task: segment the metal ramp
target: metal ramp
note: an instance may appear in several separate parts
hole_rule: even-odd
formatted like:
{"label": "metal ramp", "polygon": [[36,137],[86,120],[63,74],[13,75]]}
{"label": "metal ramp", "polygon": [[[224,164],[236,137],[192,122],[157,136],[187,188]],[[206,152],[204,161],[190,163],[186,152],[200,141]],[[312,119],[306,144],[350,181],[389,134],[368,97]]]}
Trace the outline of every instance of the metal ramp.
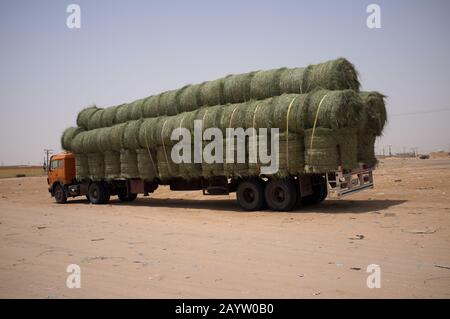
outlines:
{"label": "metal ramp", "polygon": [[340,168],[337,172],[327,173],[326,177],[328,192],[329,196],[337,198],[343,197],[360,191],[373,188],[374,184],[373,178],[372,169],[358,169],[347,172],[343,172]]}

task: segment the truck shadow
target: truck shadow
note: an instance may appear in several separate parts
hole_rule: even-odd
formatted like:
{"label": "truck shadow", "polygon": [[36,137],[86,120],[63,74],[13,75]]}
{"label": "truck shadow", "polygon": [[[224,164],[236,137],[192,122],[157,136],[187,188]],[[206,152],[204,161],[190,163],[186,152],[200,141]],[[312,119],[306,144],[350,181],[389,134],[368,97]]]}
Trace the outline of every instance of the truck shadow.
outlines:
{"label": "truck shadow", "polygon": [[[155,198],[143,198],[141,197],[132,202],[121,202],[117,199],[113,198],[110,202],[111,205],[118,205],[126,207],[156,207],[167,208],[190,209],[208,210],[213,211],[229,211],[245,213],[237,203],[235,199],[207,199],[203,200],[191,199]],[[408,200],[349,200],[343,199],[339,200],[331,199],[325,201],[317,205],[300,206],[290,213],[312,213],[335,214],[357,214],[378,212],[404,203]],[[89,204],[86,200],[72,200],[73,203],[84,203]],[[270,210],[265,210],[265,212],[270,212]],[[255,212],[246,212],[250,214]]]}

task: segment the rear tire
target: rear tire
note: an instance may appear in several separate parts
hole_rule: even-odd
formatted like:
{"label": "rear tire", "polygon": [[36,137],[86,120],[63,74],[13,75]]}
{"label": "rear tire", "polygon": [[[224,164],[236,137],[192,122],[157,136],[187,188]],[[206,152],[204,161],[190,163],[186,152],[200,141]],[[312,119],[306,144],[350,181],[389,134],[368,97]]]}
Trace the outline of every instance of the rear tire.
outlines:
{"label": "rear tire", "polygon": [[292,179],[271,179],[268,183],[265,189],[265,200],[270,209],[277,211],[291,211],[295,206],[297,204],[298,194],[296,186]]}
{"label": "rear tire", "polygon": [[118,195],[119,200],[123,202],[129,202],[133,201],[137,198],[137,194],[135,193],[133,193],[119,192]]}
{"label": "rear tire", "polygon": [[247,211],[254,211],[263,209],[265,204],[264,197],[264,186],[262,181],[258,179],[248,179],[243,181],[239,183],[236,193],[237,197],[237,201],[242,208]]}
{"label": "rear tire", "polygon": [[108,188],[107,187],[107,186],[100,182],[94,182],[89,186],[88,197],[91,203],[94,204],[105,204],[109,201],[110,197],[110,193]]}
{"label": "rear tire", "polygon": [[57,184],[54,189],[54,195],[56,203],[61,204],[66,203],[67,201],[67,196],[64,188],[61,184]]}

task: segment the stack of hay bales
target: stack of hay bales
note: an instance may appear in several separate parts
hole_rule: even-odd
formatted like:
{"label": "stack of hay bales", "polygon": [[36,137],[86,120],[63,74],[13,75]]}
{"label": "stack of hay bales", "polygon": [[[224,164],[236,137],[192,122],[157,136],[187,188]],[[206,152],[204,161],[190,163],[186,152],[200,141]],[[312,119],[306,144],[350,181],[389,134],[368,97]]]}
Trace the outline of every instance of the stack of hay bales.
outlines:
{"label": "stack of hay bales", "polygon": [[[162,93],[129,103],[103,109],[93,106],[82,110],[77,117],[78,128],[69,128],[63,134],[61,141],[63,148],[75,152],[77,165],[77,178],[81,180],[97,180],[121,178],[168,181],[175,178],[190,179],[201,177],[223,176],[232,177],[256,176],[261,174],[261,167],[269,165],[257,157],[254,163],[250,157],[261,150],[270,155],[273,151],[270,141],[272,137],[278,139],[278,172],[273,175],[281,177],[306,173],[322,173],[336,170],[340,167],[350,170],[362,163],[369,166],[375,165],[374,146],[376,137],[381,135],[387,119],[383,95],[376,92],[359,92],[359,83],[356,71],[351,63],[343,58],[303,68],[286,68],[235,75]],[[219,144],[213,144],[203,140],[201,148],[194,149],[194,120],[202,121],[201,135],[211,128],[219,128],[222,134]],[[237,140],[233,135],[227,136],[227,129],[256,129],[256,136]],[[183,139],[184,146],[172,139],[175,129],[189,131],[191,139]],[[206,153],[224,159],[223,163],[208,162],[203,158],[201,163],[194,162],[196,154],[201,156]],[[236,147],[227,154],[227,146],[241,144],[244,152],[239,152]],[[190,159],[190,163],[175,163],[172,156]],[[270,135],[271,128],[279,129],[275,136]],[[269,130],[267,135],[262,134],[261,128]],[[227,158],[234,158],[234,163],[227,162]],[[217,136],[208,136],[213,141]],[[243,163],[237,162],[239,156]]]}

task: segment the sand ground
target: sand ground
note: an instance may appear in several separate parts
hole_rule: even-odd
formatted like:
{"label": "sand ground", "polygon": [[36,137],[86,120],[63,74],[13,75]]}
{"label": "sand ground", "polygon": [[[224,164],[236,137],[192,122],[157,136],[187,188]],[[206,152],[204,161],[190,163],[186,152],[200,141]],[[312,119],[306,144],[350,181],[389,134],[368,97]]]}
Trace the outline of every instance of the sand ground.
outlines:
{"label": "sand ground", "polygon": [[[83,199],[74,199],[65,205],[55,204],[47,192],[46,180],[42,177],[0,179],[0,298],[61,298],[126,297],[149,298],[159,297],[190,298],[254,298],[266,297],[283,298],[379,298],[450,297],[450,159],[415,160],[386,160],[382,161],[375,175],[376,188],[339,200],[327,200],[319,206],[308,207],[289,213],[263,212],[241,212],[235,200],[235,196],[207,197],[198,192],[172,192],[162,187],[149,197],[139,197],[134,203],[122,204],[115,199],[105,206],[90,205]],[[66,266],[77,263],[81,270],[81,289],[66,288]],[[368,289],[366,267],[371,264],[379,264],[381,272],[381,288]]]}

